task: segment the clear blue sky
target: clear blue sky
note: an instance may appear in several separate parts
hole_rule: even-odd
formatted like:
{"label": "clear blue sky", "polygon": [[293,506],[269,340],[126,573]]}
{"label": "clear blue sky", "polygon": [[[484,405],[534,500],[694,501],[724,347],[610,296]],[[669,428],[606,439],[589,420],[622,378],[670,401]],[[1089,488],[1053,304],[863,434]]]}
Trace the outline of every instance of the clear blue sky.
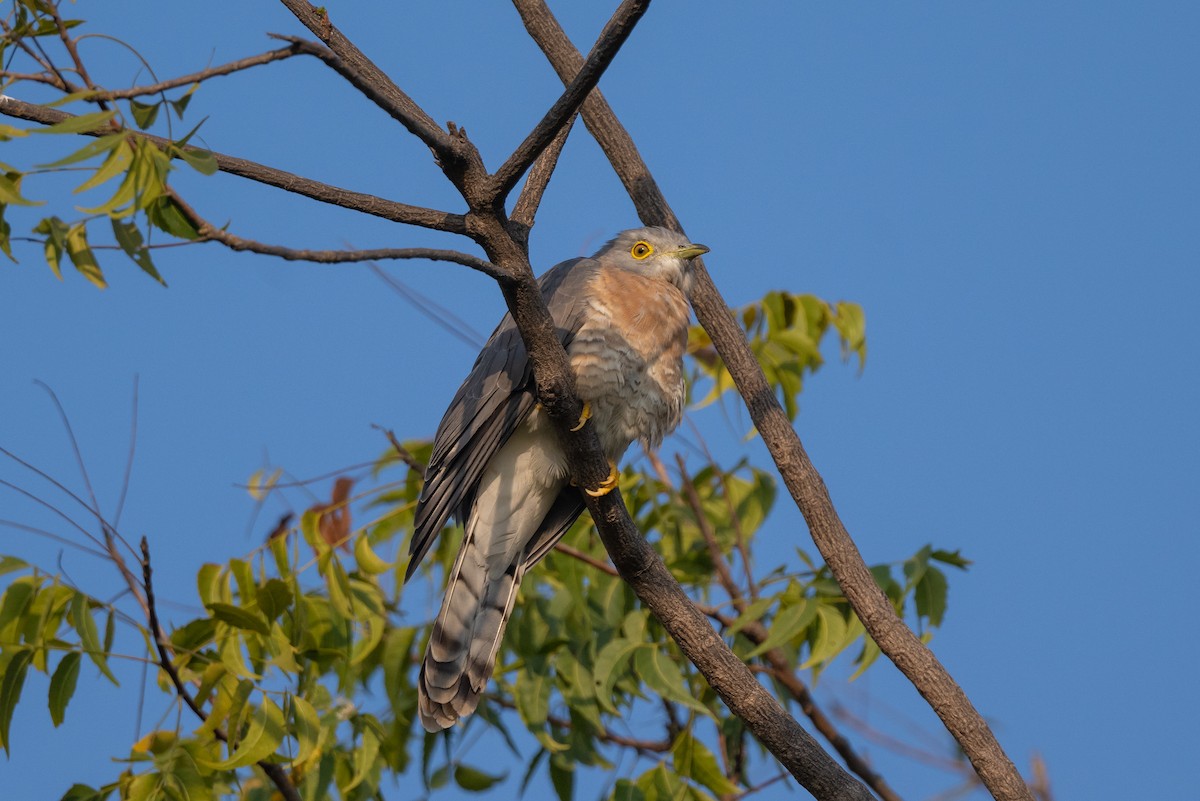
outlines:
{"label": "clear blue sky", "polygon": [[[707,264],[735,306],[777,287],[864,304],[871,350],[865,372],[833,363],[807,384],[797,425],[853,536],[872,563],[905,557],[927,542],[961,549],[976,565],[952,579],[949,618],[933,645],[1025,773],[1034,751],[1044,756],[1057,798],[1097,801],[1194,796],[1197,732],[1195,563],[1200,555],[1200,383],[1194,306],[1200,296],[1200,9],[1194,3],[728,3],[657,0],[601,84],[691,235],[713,248]],[[164,588],[191,604],[195,569],[257,545],[249,498],[234,486],[268,458],[305,477],[371,459],[385,447],[371,422],[427,437],[475,354],[418,315],[362,267],[295,265],[207,246],[161,254],[166,291],[116,257],[106,262],[112,288],[100,293],[75,273],[59,284],[28,245],[18,266],[0,262],[0,444],[79,486],[65,436],[37,379],[52,385],[68,408],[105,509],[116,506],[127,444],[133,376],[141,379],[138,456],[122,525],[131,536],[150,536]],[[398,201],[459,208],[425,150],[316,61],[295,60],[206,84],[190,108],[208,147]],[[463,124],[494,167],[557,96],[559,84],[506,3],[327,3],[332,19],[438,120]],[[52,731],[35,681],[16,712],[14,757],[0,764],[6,798],[57,798],[73,779],[100,781],[120,770],[107,762],[135,734],[135,669],[118,692],[85,671],[63,729]],[[115,4],[86,0],[77,14],[136,45],[162,78],[272,48],[263,32],[305,33],[282,7],[271,3]],[[201,212],[247,237],[314,248],[463,244],[338,211],[228,177],[180,176],[180,186]],[[540,267],[589,251],[637,218],[596,147],[577,129],[540,215],[531,250]],[[939,739],[936,722],[889,665],[880,664],[853,687],[823,681],[818,698],[850,707],[874,725],[910,738],[893,709]],[[459,266],[409,263],[387,269],[486,331],[503,309],[491,282]],[[856,738],[906,799],[928,798],[952,782]],[[146,79],[116,45],[95,40],[84,49],[96,75],[115,87]],[[767,532],[766,566],[809,544],[799,516],[782,508]],[[585,50],[603,23],[607,4],[558,3],[567,30]],[[63,564],[75,579],[102,596],[119,584],[94,562],[68,551]],[[54,567],[57,547],[6,530],[0,548]],[[37,520],[37,512],[2,493],[0,517]],[[0,464],[0,479],[28,481],[12,464]],[[142,715],[147,727],[163,712],[157,700]],[[23,164],[19,142],[2,160]],[[700,421],[729,434],[719,415]],[[792,797],[780,786],[759,798]]]}

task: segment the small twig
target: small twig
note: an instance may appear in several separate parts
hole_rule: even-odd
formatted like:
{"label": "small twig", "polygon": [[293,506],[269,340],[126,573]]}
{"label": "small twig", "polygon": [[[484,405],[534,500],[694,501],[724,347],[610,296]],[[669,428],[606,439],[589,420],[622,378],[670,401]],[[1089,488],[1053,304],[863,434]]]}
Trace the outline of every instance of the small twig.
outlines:
{"label": "small twig", "polygon": [[471,268],[494,278],[505,277],[504,273],[491,263],[472,255],[452,250],[425,248],[404,248],[353,250],[305,250],[273,245],[239,237],[213,225],[203,218],[172,189],[168,187],[165,192],[172,197],[197,231],[201,240],[217,242],[235,251],[275,256],[290,261],[305,261],[328,264],[360,262],[399,259],[422,259],[457,263]]}
{"label": "small twig", "polygon": [[[187,689],[173,663],[173,659],[167,645],[169,641],[160,624],[157,614],[153,589],[151,561],[147,538],[143,537],[140,543],[142,558],[143,581],[146,593],[146,613],[151,635],[154,641],[158,655],[158,663],[170,679],[178,695],[193,713],[203,721],[208,717]],[[302,801],[300,794],[281,765],[265,761],[257,761],[257,765],[272,782],[286,801]],[[220,727],[214,727],[213,734],[217,739],[227,742],[229,737]]]}
{"label": "small twig", "polygon": [[[248,179],[322,202],[396,222],[458,234],[467,234],[466,220],[463,215],[400,203],[364,193],[355,192],[326,184],[247,160],[211,151],[220,171]],[[8,96],[0,96],[0,114],[47,125],[58,123],[77,116],[60,110],[24,102]],[[141,137],[168,151],[174,144],[163,137],[107,126],[80,133],[90,136],[101,136],[125,131],[131,136]]]}
{"label": "small twig", "polygon": [[[76,41],[72,39],[65,24],[58,11],[57,4],[52,2],[46,4],[47,11],[52,17],[59,33],[59,37],[72,60],[75,66],[76,73],[84,83],[87,89],[92,90],[96,88],[89,75],[77,49]],[[107,110],[106,104],[102,100],[97,104],[103,109]]]}
{"label": "small twig", "polygon": [[139,386],[139,377],[135,374],[134,378],[130,435],[130,440],[126,464],[119,497],[113,517],[113,528],[118,527],[130,484],[136,449],[138,424]]}
{"label": "small twig", "polygon": [[273,50],[181,76],[161,81],[154,84],[118,90],[100,90],[88,99],[95,100],[104,100],[127,99],[158,93],[168,90],[204,81],[254,67],[286,59],[298,55],[316,55],[311,51],[312,43],[295,43],[287,47]]}
{"label": "small twig", "polygon": [[396,452],[399,459],[424,478],[426,473],[426,465],[417,460],[399,441],[392,430],[381,426],[377,424],[372,424],[372,428],[383,432]]}
{"label": "small twig", "polygon": [[704,539],[719,582],[732,599],[739,612],[744,610],[743,594],[734,579],[722,552],[711,523],[705,514],[702,504],[695,487],[687,471],[683,456],[677,453],[676,458],[680,473],[680,482],[683,495],[693,513],[695,520]]}
{"label": "small twig", "polygon": [[620,576],[619,572],[610,564],[564,543],[560,541],[554,547],[557,551],[580,561],[611,576],[618,577]]}

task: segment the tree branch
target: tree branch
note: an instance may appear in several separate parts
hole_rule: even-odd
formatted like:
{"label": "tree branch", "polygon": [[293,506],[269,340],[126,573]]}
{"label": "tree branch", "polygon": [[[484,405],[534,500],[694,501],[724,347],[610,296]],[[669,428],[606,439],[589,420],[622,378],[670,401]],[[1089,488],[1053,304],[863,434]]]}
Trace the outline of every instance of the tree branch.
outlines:
{"label": "tree branch", "polygon": [[455,158],[458,152],[452,137],[443,130],[405,93],[331,23],[327,8],[314,6],[306,0],[279,0],[290,12],[328,47],[337,60],[325,59],[327,63],[374,103],[421,140],[443,161]]}
{"label": "tree branch", "polygon": [[526,181],[510,216],[510,223],[516,227],[527,243],[529,233],[535,223],[535,217],[550,179],[555,169],[562,150],[574,124],[575,117],[572,117],[534,162],[529,171]]}
{"label": "tree branch", "polygon": [[[220,171],[255,181],[321,202],[397,222],[461,235],[467,233],[466,219],[463,215],[405,204],[329,185],[244,159],[212,152]],[[75,117],[69,113],[0,95],[0,114],[46,125],[51,125]],[[110,127],[101,127],[81,133],[90,136],[99,136],[126,131],[131,136],[141,137],[165,149],[172,144],[170,140],[149,134]]]}
{"label": "tree branch", "polygon": [[579,69],[562,94],[534,129],[496,172],[493,179],[499,197],[506,197],[516,183],[536,158],[574,116],[648,8],[650,0],[624,0],[605,26],[583,66]]}
{"label": "tree branch", "polygon": [[175,88],[201,82],[250,68],[286,59],[298,55],[319,55],[314,51],[317,45],[301,40],[295,40],[289,46],[247,57],[185,75],[144,86],[140,86],[119,90],[103,90],[97,92],[88,99],[95,100],[105,100],[126,99],[158,93]]}
{"label": "tree branch", "polygon": [[[788,691],[817,729],[842,757],[848,767],[868,784],[883,801],[902,801],[886,782],[855,750],[852,745],[817,705],[805,683],[796,675],[782,650],[773,648],[764,654],[774,676]],[[677,455],[683,495],[692,511],[709,550],[718,580],[739,613],[744,612],[746,607],[744,596],[733,577],[731,570],[723,555],[710,522],[704,512],[696,489],[686,471],[682,455]],[[740,627],[742,634],[757,645],[765,641],[770,634],[757,620]],[[735,621],[713,609],[707,613],[728,629]]]}
{"label": "tree branch", "polygon": [[[921,693],[963,749],[994,798],[1004,801],[1033,801],[1030,792],[985,721],[950,674],[895,613],[892,606],[875,582],[832,504],[827,490],[699,257],[692,263],[695,280],[691,301],[698,318],[721,354],[789,491],[808,524],[814,541],[869,635]],[[630,138],[598,91],[583,104],[582,117],[629,193],[643,223],[683,230]],[[542,0],[513,0],[531,36],[541,48],[564,84],[573,79],[584,61]]]}
{"label": "tree branch", "polygon": [[[158,663],[170,679],[178,695],[194,714],[202,721],[206,720],[207,716],[203,709],[191,695],[175,667],[168,646],[169,641],[159,622],[153,589],[151,561],[147,538],[143,537],[141,542],[143,582],[146,596],[146,612],[150,629],[158,654]],[[298,791],[281,765],[266,761],[257,761],[257,765],[276,787],[286,801],[302,801]],[[213,733],[216,738],[222,741],[227,741],[227,734],[218,727],[214,727]]]}
{"label": "tree branch", "polygon": [[202,217],[173,190],[168,187],[167,192],[174,200],[199,234],[200,240],[217,242],[233,250],[275,256],[292,261],[306,261],[328,264],[373,261],[389,259],[422,259],[457,263],[469,267],[494,278],[500,278],[505,276],[495,265],[472,255],[452,250],[425,248],[393,248],[358,250],[317,250],[297,249],[264,243],[239,237],[213,225]]}

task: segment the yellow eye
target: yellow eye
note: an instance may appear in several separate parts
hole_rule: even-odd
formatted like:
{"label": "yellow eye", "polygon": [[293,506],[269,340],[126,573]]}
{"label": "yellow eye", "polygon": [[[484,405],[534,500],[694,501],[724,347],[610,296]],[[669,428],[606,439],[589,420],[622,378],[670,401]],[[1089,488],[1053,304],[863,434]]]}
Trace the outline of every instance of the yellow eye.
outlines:
{"label": "yellow eye", "polygon": [[653,254],[653,247],[647,241],[638,241],[631,248],[630,253],[636,260],[642,260]]}

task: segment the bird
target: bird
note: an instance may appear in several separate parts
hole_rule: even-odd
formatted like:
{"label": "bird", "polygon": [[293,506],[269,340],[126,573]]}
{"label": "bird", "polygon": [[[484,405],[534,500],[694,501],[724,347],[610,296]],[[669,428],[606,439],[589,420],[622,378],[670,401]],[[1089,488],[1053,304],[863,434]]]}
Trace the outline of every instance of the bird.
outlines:
{"label": "bird", "polygon": [[[530,360],[511,315],[506,315],[488,340],[439,424],[415,515],[406,582],[453,514],[463,526],[463,536],[429,640],[418,677],[418,713],[425,730],[438,733],[474,711],[493,672],[500,643],[523,575],[557,543],[585,508],[580,488],[570,485],[568,464],[551,421],[538,402]],[[682,357],[686,349],[693,259],[710,250],[667,228],[647,227],[620,232],[591,257],[571,259],[554,266],[539,279],[539,287],[575,375],[577,393],[585,407],[575,431],[591,421],[610,465],[610,475],[598,488],[581,490],[599,497],[617,485],[617,462],[636,439],[652,450],[681,422],[685,393]]]}

